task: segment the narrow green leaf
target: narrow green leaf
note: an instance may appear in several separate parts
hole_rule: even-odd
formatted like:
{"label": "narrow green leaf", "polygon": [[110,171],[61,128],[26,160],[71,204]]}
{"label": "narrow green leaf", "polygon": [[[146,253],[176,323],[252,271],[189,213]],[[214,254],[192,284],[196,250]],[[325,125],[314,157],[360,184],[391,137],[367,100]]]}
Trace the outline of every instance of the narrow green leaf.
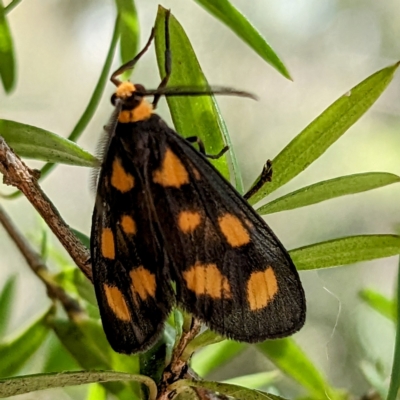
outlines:
{"label": "narrow green leaf", "polygon": [[374,189],[395,183],[400,183],[400,177],[396,175],[388,173],[372,172],[339,177],[330,180],[322,181],[312,185],[305,187],[274,200],[261,207],[257,210],[261,215],[299,208],[338,197],[362,192]]}
{"label": "narrow green leaf", "polygon": [[[183,96],[181,97],[168,97],[167,101],[175,128],[184,137],[197,136],[203,141],[207,154],[218,154],[225,145],[225,141],[229,145],[228,133],[213,96]],[[183,86],[208,87],[207,81],[202,71],[193,49],[187,36],[179,22],[171,14],[169,25],[172,59],[172,73],[169,82],[169,86]],[[165,18],[166,10],[160,6],[155,25],[155,43],[157,59],[161,77],[165,77],[164,61],[165,53]],[[229,170],[226,157],[224,156],[212,162],[225,177],[229,179]],[[238,182],[237,173],[234,171],[236,181]],[[235,159],[232,151],[231,158]]]}
{"label": "narrow green leaf", "polygon": [[81,369],[79,365],[76,361],[61,343],[55,334],[51,332],[46,342],[41,349],[41,353],[42,355],[41,360],[43,364],[40,371],[42,373],[50,373],[64,371],[75,371]]}
{"label": "narrow green leaf", "polygon": [[0,396],[1,398],[47,389],[101,382],[139,382],[144,384],[149,388],[149,400],[155,400],[157,392],[156,384],[149,378],[145,376],[112,371],[77,371],[75,372],[69,372],[29,375],[16,377],[0,380]]}
{"label": "narrow green leaf", "polygon": [[68,267],[70,268],[65,268],[60,272],[53,276],[54,282],[68,292],[77,294],[83,299],[93,305],[97,307],[97,302],[94,290],[93,285],[82,273],[78,268],[74,267]]}
{"label": "narrow green leaf", "polygon": [[[396,315],[397,323],[395,344],[391,377],[387,399],[388,400],[396,400],[399,391],[400,385],[400,323],[399,325],[400,317],[400,307],[397,307],[397,317]],[[398,269],[397,286],[397,304],[400,304],[400,264]]]}
{"label": "narrow green leaf", "polygon": [[202,388],[213,392],[217,392],[224,395],[232,397],[239,400],[286,400],[279,396],[273,395],[268,393],[246,388],[238,385],[217,382],[207,381],[196,381],[184,379],[185,380],[179,380],[168,387],[172,390],[176,390],[178,394],[186,389],[185,388],[191,387],[194,388]]}
{"label": "narrow green leaf", "polygon": [[11,315],[12,315],[13,307],[15,305],[14,300],[16,288],[16,276],[14,275],[7,279],[7,280],[1,291],[0,296],[0,314],[1,318],[0,329],[0,342],[8,327]]}
{"label": "narrow green leaf", "polygon": [[279,371],[273,371],[269,372],[264,372],[247,375],[237,377],[227,380],[222,383],[232,384],[242,386],[251,389],[260,389],[264,387],[273,385],[277,380],[277,378],[281,375]]}
{"label": "narrow green leaf", "polygon": [[84,245],[88,248],[90,248],[90,238],[85,234],[79,231],[72,228],[71,229],[73,232]]}
{"label": "narrow green leaf", "polygon": [[5,9],[1,0],[0,1],[0,78],[2,82],[4,89],[7,93],[11,92],[15,84],[16,77],[14,49],[11,34],[6,16]]}
{"label": "narrow green leaf", "polygon": [[43,129],[14,121],[1,119],[0,122],[0,134],[15,151],[19,156],[24,157],[37,159],[49,162],[62,163],[72,165],[91,167],[98,166],[99,162],[95,157],[81,148],[73,142]]}
{"label": "narrow green leaf", "polygon": [[48,240],[47,229],[44,227],[42,230],[42,235],[40,243],[40,257],[44,260],[46,260],[48,255]]}
{"label": "narrow green leaf", "polygon": [[108,398],[106,389],[101,385],[96,383],[94,383],[90,385],[86,399],[87,400],[107,400],[107,398]]}
{"label": "narrow green leaf", "polygon": [[23,0],[12,0],[4,9],[5,14],[9,13],[13,9]]}
{"label": "narrow green leaf", "polygon": [[329,384],[317,368],[293,339],[289,338],[268,341],[255,345],[260,351],[264,355],[286,374],[292,378],[309,391],[310,395],[320,399],[336,399],[335,390]]}
{"label": "narrow green leaf", "polygon": [[206,330],[192,340],[188,345],[186,349],[187,349],[188,354],[192,354],[192,353],[200,348],[226,340],[226,337],[220,335],[214,332],[209,329]]}
{"label": "narrow green leaf", "polygon": [[10,376],[16,373],[28,360],[37,350],[42,344],[48,335],[49,331],[46,321],[51,310],[48,310],[34,321],[17,336],[10,339],[5,342],[0,343],[0,377]]}
{"label": "narrow green leaf", "polygon": [[165,328],[162,336],[149,350],[144,353],[139,354],[140,368],[139,373],[148,376],[156,382],[160,382],[163,372],[165,368],[166,364],[170,358],[174,344],[174,335],[171,335],[172,328],[167,324]]}
{"label": "narrow green leaf", "polygon": [[396,305],[394,301],[390,299],[378,292],[372,289],[367,289],[360,290],[359,294],[360,298],[367,304],[376,311],[385,317],[396,323],[397,313]]}
{"label": "narrow green leaf", "polygon": [[115,353],[109,345],[101,325],[99,321],[88,319],[83,319],[73,323],[69,321],[59,320],[52,321],[53,328],[61,342],[70,352],[84,369],[117,369],[123,372],[137,373],[139,369],[139,355],[131,356]]}
{"label": "narrow green leaf", "polygon": [[131,59],[135,56],[138,50],[139,36],[140,31],[139,26],[139,22],[135,4],[133,0],[116,0],[116,4],[119,15],[121,19],[120,38],[120,54],[122,63],[125,63]]}
{"label": "narrow green leaf", "polygon": [[291,180],[318,158],[354,124],[375,102],[390,83],[399,64],[396,64],[381,70],[370,76],[337,100],[312,122],[281,151],[272,162],[272,167],[274,172],[272,181],[265,184],[251,199],[252,205]]}
{"label": "narrow green leaf", "polygon": [[[101,325],[98,321],[87,319],[83,319],[75,322],[60,320],[56,320],[52,321],[53,328],[57,336],[63,345],[81,366],[83,368],[87,370],[93,369],[112,370],[117,370],[129,373],[137,374],[140,368],[138,355],[130,356],[117,353],[113,351],[108,343]],[[124,400],[133,398],[139,391],[137,385],[119,382],[104,384],[107,390]]]}
{"label": "narrow green leaf", "polygon": [[360,235],[358,236],[351,236],[318,243],[292,250],[289,252],[292,259],[298,270],[302,270],[317,269],[343,265],[380,258],[388,257],[400,254],[400,236],[392,235]]}
{"label": "narrow green leaf", "polygon": [[283,63],[271,47],[256,28],[227,0],[195,0],[197,2],[213,15],[224,23],[238,36],[246,43],[263,59],[272,66],[286,78],[291,79],[291,76]]}
{"label": "narrow green leaf", "polygon": [[225,340],[219,343],[208,345],[199,352],[195,353],[192,360],[191,365],[193,369],[199,376],[204,377],[233,358],[245,349],[247,345],[243,343],[236,342],[229,340]]}
{"label": "narrow green leaf", "polygon": [[184,316],[183,311],[179,310],[178,308],[174,308],[172,313],[173,319],[173,324],[175,331],[175,341],[174,345],[175,347],[178,343],[183,333]]}

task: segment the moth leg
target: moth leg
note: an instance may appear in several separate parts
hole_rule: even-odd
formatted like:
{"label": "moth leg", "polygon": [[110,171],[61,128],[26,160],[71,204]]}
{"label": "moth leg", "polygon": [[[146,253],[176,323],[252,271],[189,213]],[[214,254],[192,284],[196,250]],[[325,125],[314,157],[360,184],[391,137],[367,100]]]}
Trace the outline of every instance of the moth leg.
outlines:
{"label": "moth leg", "polygon": [[217,159],[219,158],[228,151],[229,147],[230,146],[225,146],[218,154],[214,155],[212,155],[206,154],[205,148],[204,144],[200,138],[196,136],[190,136],[192,137],[187,137],[186,140],[191,143],[197,143],[200,152],[208,158],[211,159]]}
{"label": "moth leg", "polygon": [[151,43],[154,38],[154,28],[152,28],[150,36],[144,48],[131,60],[124,64],[115,71],[110,78],[111,82],[118,86],[122,83],[121,82],[117,77],[126,71],[133,68],[137,62],[145,53],[148,49]]}
{"label": "moth leg", "polygon": [[272,175],[273,171],[272,166],[272,162],[271,160],[267,160],[266,164],[264,166],[260,176],[256,183],[242,196],[247,200],[248,199],[256,193],[266,182],[270,182],[272,179]]}
{"label": "moth leg", "polygon": [[[170,14],[170,10],[167,10],[165,18],[165,50],[164,55],[165,63],[164,61],[165,76],[162,80],[157,89],[157,91],[161,91],[167,86],[170,76],[171,76],[172,62],[170,46],[169,23]],[[162,94],[155,94],[152,104],[154,110],[157,106],[157,104]]]}

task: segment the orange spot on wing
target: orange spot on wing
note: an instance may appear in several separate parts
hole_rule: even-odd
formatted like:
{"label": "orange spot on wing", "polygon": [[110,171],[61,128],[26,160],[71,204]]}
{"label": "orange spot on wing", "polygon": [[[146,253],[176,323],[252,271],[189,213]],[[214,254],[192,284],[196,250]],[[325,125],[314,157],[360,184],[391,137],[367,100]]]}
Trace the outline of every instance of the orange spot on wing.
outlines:
{"label": "orange spot on wing", "polygon": [[114,162],[113,160],[111,179],[111,185],[116,189],[123,193],[127,192],[134,187],[134,178],[131,174],[127,173],[123,167],[119,158],[115,158]]}
{"label": "orange spot on wing", "polygon": [[247,286],[247,297],[251,310],[256,310],[260,309],[265,308],[274,297],[278,291],[278,285],[276,277],[272,267],[267,267],[264,271],[256,272],[252,273],[248,281]]}
{"label": "orange spot on wing", "polygon": [[227,298],[231,298],[231,291],[229,283],[226,277],[222,275],[215,264],[205,264],[197,263],[188,270],[183,272],[183,276],[189,289],[198,295],[207,295],[215,299]]}
{"label": "orange spot on wing", "polygon": [[153,274],[142,266],[134,269],[130,272],[130,276],[132,285],[132,291],[134,295],[134,299],[136,300],[136,296],[140,296],[141,300],[145,300],[149,297],[155,297],[156,289],[156,279],[154,274]]}
{"label": "orange spot on wing", "polygon": [[106,284],[103,285],[104,292],[109,306],[114,313],[120,320],[127,321],[131,321],[131,316],[125,299],[122,293],[118,288],[114,286],[110,286]]}
{"label": "orange spot on wing", "polygon": [[197,211],[181,211],[178,217],[178,224],[180,229],[185,233],[190,233],[194,231],[200,223],[201,221],[201,216],[199,212]]}
{"label": "orange spot on wing", "polygon": [[189,183],[189,178],[188,173],[181,161],[170,149],[167,149],[165,153],[164,158],[162,162],[161,168],[153,172],[153,181],[165,187],[174,187],[178,188],[184,184]]}
{"label": "orange spot on wing", "polygon": [[121,219],[121,226],[123,230],[126,234],[136,234],[137,230],[136,224],[132,217],[131,217],[128,215],[123,215]]}
{"label": "orange spot on wing", "polygon": [[101,250],[103,257],[114,260],[115,256],[115,249],[114,236],[112,230],[109,228],[105,228],[102,230],[101,241]]}
{"label": "orange spot on wing", "polygon": [[250,236],[248,231],[243,225],[241,221],[235,216],[228,213],[218,218],[220,228],[228,243],[233,247],[238,247],[250,243]]}

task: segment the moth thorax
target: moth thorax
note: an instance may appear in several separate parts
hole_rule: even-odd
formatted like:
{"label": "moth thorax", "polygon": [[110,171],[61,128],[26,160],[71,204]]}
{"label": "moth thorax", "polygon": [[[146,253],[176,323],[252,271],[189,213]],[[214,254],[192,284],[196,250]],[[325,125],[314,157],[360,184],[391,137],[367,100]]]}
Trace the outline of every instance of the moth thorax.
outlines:
{"label": "moth thorax", "polygon": [[121,103],[121,111],[118,120],[122,123],[131,123],[149,119],[153,111],[153,107],[143,96],[145,89],[142,85],[135,85],[128,81],[126,82],[122,82],[117,88],[115,94],[111,97],[111,102],[115,105],[118,98]]}

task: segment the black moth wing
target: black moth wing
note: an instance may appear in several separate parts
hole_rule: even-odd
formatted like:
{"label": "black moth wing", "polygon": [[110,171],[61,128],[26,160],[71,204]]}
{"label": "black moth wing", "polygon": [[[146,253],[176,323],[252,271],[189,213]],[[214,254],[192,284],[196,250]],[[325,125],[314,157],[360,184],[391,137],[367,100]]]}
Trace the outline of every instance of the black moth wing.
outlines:
{"label": "black moth wing", "polygon": [[[91,253],[93,269],[93,279],[103,325],[108,340],[115,351],[129,354],[145,350],[153,344],[160,334],[174,301],[174,297],[170,283],[168,260],[161,236],[153,203],[153,196],[149,187],[144,164],[152,162],[151,155],[152,149],[145,149],[133,128],[137,123],[123,124],[117,123],[108,143],[98,182],[95,207],[93,215],[91,238]],[[136,149],[135,154],[139,154],[139,161],[131,151],[132,147]]]}
{"label": "black moth wing", "polygon": [[[159,223],[159,228],[170,260],[171,276],[176,282],[177,301],[185,309],[199,318],[215,331],[238,341],[257,342],[269,338],[284,337],[300,329],[304,323],[306,307],[304,294],[297,271],[285,249],[265,222],[243,198],[195,148],[166,125],[156,114],[150,120],[141,122],[144,131],[148,131],[151,142],[146,152],[157,152],[158,163],[150,165],[147,182]],[[165,173],[180,176],[180,185],[167,185],[158,178],[163,168]],[[181,165],[186,172],[182,179]]]}

